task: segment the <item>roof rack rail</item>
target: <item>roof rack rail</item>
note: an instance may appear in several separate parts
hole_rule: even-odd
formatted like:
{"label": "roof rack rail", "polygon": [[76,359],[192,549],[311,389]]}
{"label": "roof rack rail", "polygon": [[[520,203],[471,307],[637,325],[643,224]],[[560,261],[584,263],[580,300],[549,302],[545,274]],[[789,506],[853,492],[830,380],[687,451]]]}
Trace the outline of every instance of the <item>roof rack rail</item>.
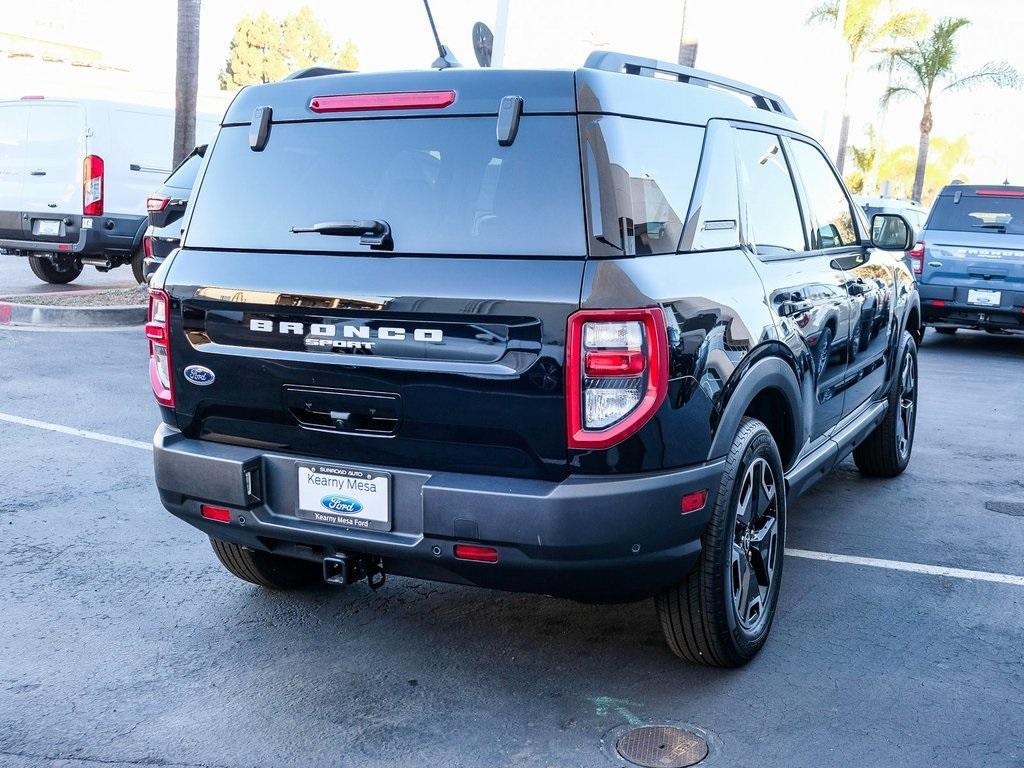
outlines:
{"label": "roof rack rail", "polygon": [[680,82],[698,86],[719,88],[751,98],[756,108],[776,113],[795,119],[795,115],[787,104],[781,97],[758,88],[711,73],[672,63],[611,51],[594,51],[587,57],[584,68],[650,77],[656,77],[660,74],[672,76]]}
{"label": "roof rack rail", "polygon": [[311,66],[296,71],[286,76],[283,80],[295,80],[328,75],[352,73],[353,70],[335,68],[320,66]]}

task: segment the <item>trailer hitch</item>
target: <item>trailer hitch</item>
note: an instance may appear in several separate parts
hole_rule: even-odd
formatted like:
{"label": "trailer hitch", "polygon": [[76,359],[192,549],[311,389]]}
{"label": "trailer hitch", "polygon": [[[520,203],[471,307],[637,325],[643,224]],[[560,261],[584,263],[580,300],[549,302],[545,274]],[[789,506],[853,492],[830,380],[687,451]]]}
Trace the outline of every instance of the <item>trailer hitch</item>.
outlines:
{"label": "trailer hitch", "polygon": [[356,556],[340,553],[336,555],[325,557],[323,561],[324,579],[326,583],[338,586],[347,586],[365,579],[372,590],[376,591],[386,583],[386,574],[381,559],[369,556]]}

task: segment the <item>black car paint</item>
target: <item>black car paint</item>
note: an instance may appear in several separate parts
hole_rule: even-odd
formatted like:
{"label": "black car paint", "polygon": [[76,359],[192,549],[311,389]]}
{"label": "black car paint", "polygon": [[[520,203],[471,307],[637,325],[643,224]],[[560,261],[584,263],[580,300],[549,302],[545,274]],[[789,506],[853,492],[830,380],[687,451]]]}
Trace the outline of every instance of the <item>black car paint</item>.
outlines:
{"label": "black car paint", "polygon": [[[718,484],[714,471],[744,415],[754,413],[776,432],[792,492],[797,493],[853,449],[880,420],[905,328],[916,328],[920,311],[914,280],[898,257],[871,247],[862,215],[855,218],[863,245],[769,257],[755,255],[744,240],[744,212],[710,182],[711,168],[729,167],[714,145],[750,118],[749,111],[723,107],[726,119],[709,120],[702,162],[679,253],[631,257],[591,251],[587,259],[448,258],[440,256],[327,255],[189,248],[175,252],[160,284],[170,294],[177,410],[163,409],[157,483],[179,471],[170,454],[205,452],[238,464],[220,479],[237,488],[245,466],[254,463],[287,473],[291,456],[403,468],[423,498],[423,522],[383,536],[299,523],[286,511],[287,499],[213,498],[248,509],[250,530],[220,526],[198,518],[198,501],[168,479],[160,493],[168,509],[212,535],[313,560],[338,550],[380,554],[397,573],[601,600],[644,596],[678,579],[698,554],[700,524],[669,533],[628,483],[691,469],[713,496]],[[566,318],[576,309],[662,307],[670,342],[668,396],[650,420],[634,434],[605,450],[566,450],[563,371]],[[670,121],[675,118],[674,83],[581,70],[565,72],[412,73],[292,81],[240,92],[225,118],[225,125],[244,125],[256,107],[272,101],[275,121],[326,119],[305,109],[318,93],[454,88],[460,96],[445,116],[494,114],[500,94],[525,93],[524,131],[532,114],[610,113]],[[448,320],[468,326],[524,328],[518,349],[503,348],[497,361],[319,358],[245,335],[247,316],[310,323],[328,317],[372,318],[381,312],[404,321]],[[282,408],[281,389],[290,384],[398,394],[402,402],[401,438],[304,429]],[[520,517],[489,518],[486,511],[518,497],[555,498],[568,485],[602,483],[607,510],[632,515],[636,542],[598,516],[593,530],[570,516],[557,523],[560,507],[528,507]],[[461,539],[502,545],[502,566],[489,570],[453,559],[449,544]],[[208,388],[189,387],[179,373],[184,366],[201,362],[217,369],[217,381]],[[765,112],[755,127],[812,143],[787,121]],[[733,219],[738,225],[725,236],[702,231],[704,221]],[[431,507],[426,489],[435,485],[453,491],[447,504]],[[531,533],[558,524],[554,540]],[[573,538],[599,543],[573,548]]]}

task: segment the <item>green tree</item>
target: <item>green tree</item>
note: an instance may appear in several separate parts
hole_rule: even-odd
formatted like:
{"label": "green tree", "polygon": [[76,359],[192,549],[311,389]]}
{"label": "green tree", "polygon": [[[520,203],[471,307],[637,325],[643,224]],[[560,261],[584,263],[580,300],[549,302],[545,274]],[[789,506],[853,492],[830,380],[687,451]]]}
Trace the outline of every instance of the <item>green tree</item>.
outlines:
{"label": "green tree", "polygon": [[955,72],[958,52],[954,36],[971,22],[967,18],[942,18],[932,28],[926,37],[904,51],[896,53],[894,60],[898,80],[887,89],[882,100],[883,106],[898,98],[911,97],[921,100],[923,108],[919,127],[920,135],[912,193],[913,199],[921,199],[924,189],[929,150],[929,139],[934,126],[933,103],[936,96],[947,91],[970,89],[979,85],[990,84],[1002,87],[1018,87],[1021,81],[1018,72],[1007,62],[989,62],[976,71],[966,74]]}
{"label": "green tree", "polygon": [[226,90],[256,83],[275,82],[296,70],[315,65],[330,66],[353,70],[358,68],[358,50],[350,39],[339,47],[335,45],[329,33],[309,6],[302,6],[298,11],[279,20],[263,11],[256,16],[245,16],[237,23],[224,70],[220,74],[220,87]]}
{"label": "green tree", "polygon": [[848,58],[843,82],[842,101],[842,119],[836,158],[837,169],[842,173],[845,164],[851,119],[848,108],[849,86],[861,63],[863,56],[884,40],[899,40],[919,34],[926,24],[926,18],[921,12],[894,12],[892,0],[826,0],[813,10],[809,18],[809,22],[830,22],[837,26],[846,45]]}
{"label": "green tree", "polygon": [[[874,131],[869,126],[866,144],[860,147],[851,145],[850,152],[856,168],[848,174],[846,181],[851,190],[856,194],[872,194],[874,190],[862,186],[869,169],[874,165],[878,169],[879,177],[889,183],[889,196],[900,198],[912,198],[916,166],[916,148],[910,145],[901,146],[885,152],[880,148]],[[921,201],[928,205],[941,188],[956,178],[966,178],[965,172],[971,161],[969,141],[965,135],[955,139],[932,137],[929,143],[929,159]]]}

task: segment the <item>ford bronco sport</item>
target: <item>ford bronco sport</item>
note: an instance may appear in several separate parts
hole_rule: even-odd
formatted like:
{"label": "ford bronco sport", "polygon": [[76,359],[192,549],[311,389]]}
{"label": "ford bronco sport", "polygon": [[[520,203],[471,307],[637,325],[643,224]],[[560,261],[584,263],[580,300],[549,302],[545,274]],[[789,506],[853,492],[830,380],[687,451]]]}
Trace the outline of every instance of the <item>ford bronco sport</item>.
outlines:
{"label": "ford bronco sport", "polygon": [[914,278],[901,259],[914,234],[898,214],[875,221],[879,242],[821,150],[779,97],[704,72],[602,51],[576,71],[464,70],[301,76],[240,91],[202,162],[182,241],[153,279],[149,320],[150,376],[163,421],[155,435],[155,476],[164,507],[207,534],[224,567],[242,580],[276,589],[368,579],[376,587],[387,573],[609,603],[653,596],[669,647],[681,657],[709,665],[736,666],[750,659],[766,640],[776,609],[784,560],[788,503],[850,453],[864,474],[891,478],[906,469],[913,443],[917,396],[916,334],[921,315]]}

